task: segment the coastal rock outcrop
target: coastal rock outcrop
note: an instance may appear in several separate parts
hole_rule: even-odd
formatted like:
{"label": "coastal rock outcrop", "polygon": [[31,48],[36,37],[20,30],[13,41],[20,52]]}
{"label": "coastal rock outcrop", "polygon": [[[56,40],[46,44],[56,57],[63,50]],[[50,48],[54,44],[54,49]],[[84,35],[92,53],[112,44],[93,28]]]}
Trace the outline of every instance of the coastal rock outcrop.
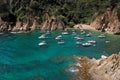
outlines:
{"label": "coastal rock outcrop", "polygon": [[47,20],[40,25],[37,20],[36,20],[33,18],[31,18],[26,21],[19,21],[21,20],[16,21],[16,22],[15,26],[12,26],[8,23],[10,22],[7,22],[3,21],[0,17],[0,32],[8,31],[8,32],[12,31],[13,32],[25,32],[37,30],[47,31],[60,30],[64,30],[65,28],[65,27],[64,23],[60,20],[56,19],[55,17],[50,17],[52,18],[46,19]]}
{"label": "coastal rock outcrop", "polygon": [[90,25],[96,29],[97,30],[104,32],[115,34],[120,34],[120,23],[118,19],[117,12],[118,11],[114,8],[115,9],[108,8],[106,12],[102,14],[97,17],[96,18]]}
{"label": "coastal rock outcrop", "polygon": [[22,31],[23,32],[30,31],[39,30],[40,29],[40,25],[38,23],[35,19],[31,19],[26,22],[18,21],[17,21],[15,26],[13,27],[12,31],[15,32]]}
{"label": "coastal rock outcrop", "polygon": [[92,59],[81,57],[75,57],[75,60],[81,64],[83,66],[78,68],[80,69],[80,70],[78,74],[80,80],[120,80],[120,53],[118,54],[112,54],[110,57],[106,58],[102,58],[95,60],[97,59]]}
{"label": "coastal rock outcrop", "polygon": [[64,23],[60,20],[59,20],[54,17],[51,17],[44,22],[42,24],[40,28],[42,31],[49,31],[60,30],[64,30],[65,28],[65,27]]}
{"label": "coastal rock outcrop", "polygon": [[21,21],[18,20],[15,25],[16,26],[11,26],[9,22],[7,22],[3,21],[0,17],[0,32],[6,32],[4,31],[8,32],[12,32],[10,31],[15,32],[25,32],[29,31],[40,30],[40,24],[34,19],[29,19],[29,20],[25,22]]}

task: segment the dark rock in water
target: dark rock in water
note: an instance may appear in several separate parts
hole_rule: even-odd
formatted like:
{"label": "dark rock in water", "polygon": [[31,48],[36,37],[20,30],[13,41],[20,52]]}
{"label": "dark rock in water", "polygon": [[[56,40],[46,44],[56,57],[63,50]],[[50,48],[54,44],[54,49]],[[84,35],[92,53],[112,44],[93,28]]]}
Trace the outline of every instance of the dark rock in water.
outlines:
{"label": "dark rock in water", "polygon": [[104,32],[115,34],[120,34],[120,23],[118,19],[116,7],[115,9],[108,8],[106,12],[103,14],[97,17],[91,24],[91,26],[95,28],[97,30]]}
{"label": "dark rock in water", "polygon": [[55,56],[53,57],[49,60],[53,63],[57,64],[61,64],[68,60],[70,58],[63,56]]}
{"label": "dark rock in water", "polygon": [[49,31],[60,30],[64,30],[65,28],[65,26],[63,22],[59,20],[54,17],[52,17],[50,18],[44,22],[42,23],[41,27],[40,27],[42,31]]}
{"label": "dark rock in water", "polygon": [[7,73],[12,72],[14,68],[13,67],[13,66],[6,64],[0,63],[0,74],[3,74]]}
{"label": "dark rock in water", "polygon": [[37,75],[26,79],[27,80],[45,80],[44,77],[41,76],[41,75]]}

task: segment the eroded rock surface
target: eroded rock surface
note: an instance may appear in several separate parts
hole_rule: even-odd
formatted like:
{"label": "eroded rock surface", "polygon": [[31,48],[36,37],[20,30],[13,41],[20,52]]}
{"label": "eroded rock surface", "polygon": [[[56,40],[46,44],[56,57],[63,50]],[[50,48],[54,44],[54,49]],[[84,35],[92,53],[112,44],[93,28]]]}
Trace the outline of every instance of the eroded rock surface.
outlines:
{"label": "eroded rock surface", "polygon": [[80,70],[78,74],[80,80],[120,80],[120,53],[118,54],[114,54],[107,58],[93,59],[86,58],[82,57],[75,57],[75,60],[81,64],[83,66],[78,68],[80,68]]}
{"label": "eroded rock surface", "polygon": [[111,8],[107,9],[107,11],[106,12],[102,14],[97,17],[96,18],[91,24],[91,26],[95,28],[97,30],[104,32],[115,34],[120,34],[120,22],[119,22],[116,9],[109,9]]}

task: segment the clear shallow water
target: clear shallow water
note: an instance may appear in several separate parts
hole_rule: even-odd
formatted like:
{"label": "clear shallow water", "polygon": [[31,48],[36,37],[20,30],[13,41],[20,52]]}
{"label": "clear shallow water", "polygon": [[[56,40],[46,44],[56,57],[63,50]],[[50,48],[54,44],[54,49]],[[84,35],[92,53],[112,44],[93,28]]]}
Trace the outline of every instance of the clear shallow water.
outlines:
{"label": "clear shallow water", "polygon": [[[47,46],[42,47],[38,46],[38,43],[44,40],[37,39],[42,33],[35,31],[37,32],[35,32],[24,34],[4,34],[0,35],[0,80],[36,80],[34,79],[43,80],[70,80],[70,76],[66,76],[69,74],[66,74],[66,68],[74,63],[71,57],[75,55],[80,56],[87,56],[91,58],[91,57],[98,58],[103,54],[108,56],[112,54],[112,53],[116,53],[120,51],[120,36],[117,36],[105,34],[106,38],[102,39],[99,39],[97,36],[102,33],[94,32],[92,32],[92,36],[90,37],[85,37],[85,35],[81,35],[79,30],[77,32],[80,36],[85,38],[86,39],[82,41],[85,42],[92,39],[97,41],[97,42],[96,46],[86,47],[81,46],[83,45],[75,45],[76,41],[71,34],[67,35],[63,35],[63,40],[64,38],[65,44],[63,45],[58,45],[56,40],[54,38],[62,33],[57,31],[56,32],[52,32],[50,36],[49,34],[48,37],[50,38],[46,39],[47,44],[48,42]],[[106,45],[105,40],[110,40],[111,42],[107,44]],[[88,30],[87,33],[89,32]]]}

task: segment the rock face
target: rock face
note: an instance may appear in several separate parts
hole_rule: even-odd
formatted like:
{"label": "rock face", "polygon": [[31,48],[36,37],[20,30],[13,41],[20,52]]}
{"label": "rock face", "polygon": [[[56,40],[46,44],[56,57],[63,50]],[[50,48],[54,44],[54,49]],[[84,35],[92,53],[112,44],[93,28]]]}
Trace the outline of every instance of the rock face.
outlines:
{"label": "rock face", "polygon": [[15,26],[14,26],[12,30],[13,32],[24,31],[22,32],[30,31],[39,30],[40,28],[40,26],[34,18],[33,20],[29,20],[29,21],[25,23],[20,21],[17,21]]}
{"label": "rock face", "polygon": [[42,23],[41,27],[40,27],[42,31],[47,31],[47,30],[51,31],[58,30],[64,30],[65,28],[65,26],[63,22],[59,20],[54,17],[52,17],[46,20],[46,21]]}
{"label": "rock face", "polygon": [[97,30],[99,30],[103,32],[111,33],[116,34],[120,34],[120,22],[119,22],[116,9],[109,9],[111,8],[107,9],[107,11],[103,14],[97,17],[91,24],[91,26],[95,28]]}
{"label": "rock face", "polygon": [[7,22],[3,21],[0,17],[0,32],[6,32],[4,31],[8,32],[12,31],[13,32],[25,32],[29,31],[40,30],[40,26],[36,20],[35,19],[31,19],[26,22],[21,21],[17,21],[15,25],[16,26],[12,26],[8,23],[10,22]]}
{"label": "rock face", "polygon": [[20,21],[18,20],[15,25],[16,26],[9,26],[11,25],[7,22],[2,21],[1,17],[0,19],[0,32],[8,31],[19,32],[24,32],[38,30],[46,31],[50,30],[48,31],[59,30],[64,30],[65,28],[65,27],[64,23],[60,20],[57,19],[53,17],[49,18],[51,19],[48,19],[40,25],[34,18],[29,18],[26,22],[24,21]]}
{"label": "rock face", "polygon": [[[118,54],[114,54],[107,58],[102,59],[102,58],[97,60],[95,59],[84,58],[78,57],[74,58],[81,64],[84,64],[82,63],[86,64],[87,68],[84,67],[86,66],[82,66],[79,74],[78,75],[80,76],[79,79],[82,80],[120,80],[120,53]],[[84,73],[84,75],[86,74],[88,76],[85,76],[79,75],[82,73]],[[86,79],[83,77],[87,77]]]}

